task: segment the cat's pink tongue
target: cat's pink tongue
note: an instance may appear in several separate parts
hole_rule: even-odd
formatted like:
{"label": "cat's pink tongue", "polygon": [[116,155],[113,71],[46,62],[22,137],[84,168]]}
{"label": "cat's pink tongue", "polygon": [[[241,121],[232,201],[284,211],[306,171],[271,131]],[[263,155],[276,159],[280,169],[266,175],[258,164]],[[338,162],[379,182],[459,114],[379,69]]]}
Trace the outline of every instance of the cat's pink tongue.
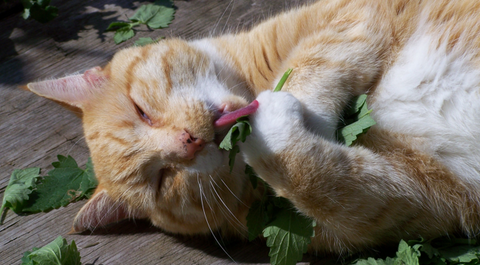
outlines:
{"label": "cat's pink tongue", "polygon": [[259,105],[258,101],[256,100],[255,100],[245,107],[226,114],[225,114],[215,121],[214,126],[217,127],[221,127],[226,125],[230,125],[236,122],[236,120],[240,117],[252,114],[258,109]]}

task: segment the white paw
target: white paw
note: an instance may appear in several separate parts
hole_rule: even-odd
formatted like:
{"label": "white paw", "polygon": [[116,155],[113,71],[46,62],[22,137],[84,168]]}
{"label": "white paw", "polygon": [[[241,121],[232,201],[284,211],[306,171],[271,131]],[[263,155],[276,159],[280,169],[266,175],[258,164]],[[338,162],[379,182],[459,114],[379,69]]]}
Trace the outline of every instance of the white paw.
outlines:
{"label": "white paw", "polygon": [[285,92],[278,92],[264,91],[257,98],[259,105],[258,109],[254,114],[250,115],[250,121],[253,130],[251,135],[247,137],[247,141],[240,146],[242,151],[245,155],[247,160],[253,156],[259,156],[270,153],[276,153],[281,151],[286,148],[292,135],[297,131],[303,129],[303,110],[301,104],[291,93]]}

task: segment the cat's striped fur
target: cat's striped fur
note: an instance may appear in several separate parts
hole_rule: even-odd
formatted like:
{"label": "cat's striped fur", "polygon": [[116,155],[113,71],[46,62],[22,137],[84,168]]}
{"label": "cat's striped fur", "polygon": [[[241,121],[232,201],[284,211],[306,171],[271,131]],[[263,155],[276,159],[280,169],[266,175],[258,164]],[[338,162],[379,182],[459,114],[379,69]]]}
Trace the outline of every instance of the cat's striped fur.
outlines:
{"label": "cat's striped fur", "polygon": [[[100,184],[95,195],[79,213],[73,226],[76,232],[128,217],[147,218],[155,225],[169,232],[188,234],[208,233],[219,228],[224,234],[246,235],[245,219],[250,205],[263,191],[254,190],[243,172],[244,164],[239,157],[233,172],[229,173],[227,153],[218,149],[218,143],[225,131],[214,128],[213,123],[220,114],[241,108],[257,97],[260,104],[258,111],[250,117],[254,132],[241,147],[241,156],[278,194],[291,200],[300,212],[317,220],[316,235],[310,247],[319,252],[345,253],[410,238],[428,238],[460,232],[474,237],[479,231],[480,181],[480,71],[480,2],[476,0],[381,0],[322,0],[317,3],[276,16],[246,32],[192,41],[173,39],[144,47],[129,48],[118,52],[106,67],[92,69],[81,75],[29,84],[29,89],[44,96],[82,109],[85,134]],[[352,147],[347,148],[335,142],[334,133],[343,109],[352,96],[367,92],[377,124]],[[287,67],[294,70],[281,93],[261,92],[271,90]]]}

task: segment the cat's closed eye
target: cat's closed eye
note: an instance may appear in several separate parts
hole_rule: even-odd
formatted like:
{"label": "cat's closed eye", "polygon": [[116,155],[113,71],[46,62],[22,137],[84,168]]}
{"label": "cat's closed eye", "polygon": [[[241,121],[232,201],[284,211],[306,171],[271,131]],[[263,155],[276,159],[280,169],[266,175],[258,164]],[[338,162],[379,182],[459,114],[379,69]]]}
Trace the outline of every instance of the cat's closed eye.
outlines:
{"label": "cat's closed eye", "polygon": [[143,108],[140,108],[134,101],[134,105],[137,112],[141,119],[150,125],[152,125],[153,124],[150,118],[142,109]]}

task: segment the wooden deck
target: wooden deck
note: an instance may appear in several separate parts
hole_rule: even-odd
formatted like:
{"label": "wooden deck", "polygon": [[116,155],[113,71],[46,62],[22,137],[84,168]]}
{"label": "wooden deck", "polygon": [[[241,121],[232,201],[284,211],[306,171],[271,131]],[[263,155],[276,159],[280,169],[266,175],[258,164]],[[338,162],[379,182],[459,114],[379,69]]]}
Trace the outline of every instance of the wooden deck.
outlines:
{"label": "wooden deck", "polygon": [[[141,3],[123,0],[54,1],[52,5],[59,7],[59,17],[45,25],[34,21],[26,21],[20,16],[21,6],[0,6],[0,199],[4,192],[12,171],[18,168],[41,167],[43,172],[47,172],[58,154],[71,155],[83,166],[90,154],[83,139],[80,119],[54,103],[17,88],[32,81],[79,72],[98,65],[105,65],[115,51],[133,45],[133,39],[116,46],[113,41],[113,33],[104,31],[111,22],[131,16]],[[80,251],[83,264],[228,264],[235,263],[248,264],[269,263],[268,250],[263,241],[226,243],[226,251],[232,259],[219,247],[211,237],[184,237],[165,234],[145,221],[125,221],[105,230],[97,230],[92,234],[68,235],[74,215],[86,201],[82,201],[50,212],[24,216],[18,216],[9,210],[4,223],[0,228],[0,264],[19,264],[24,251],[45,245],[61,234],[69,241],[75,240]],[[280,0],[192,0],[174,2],[177,9],[174,21],[167,29],[151,31],[145,28],[135,37],[177,36],[190,39],[246,28],[259,21],[286,8],[299,5],[308,1]],[[304,261],[308,263],[323,263],[308,255]]]}

